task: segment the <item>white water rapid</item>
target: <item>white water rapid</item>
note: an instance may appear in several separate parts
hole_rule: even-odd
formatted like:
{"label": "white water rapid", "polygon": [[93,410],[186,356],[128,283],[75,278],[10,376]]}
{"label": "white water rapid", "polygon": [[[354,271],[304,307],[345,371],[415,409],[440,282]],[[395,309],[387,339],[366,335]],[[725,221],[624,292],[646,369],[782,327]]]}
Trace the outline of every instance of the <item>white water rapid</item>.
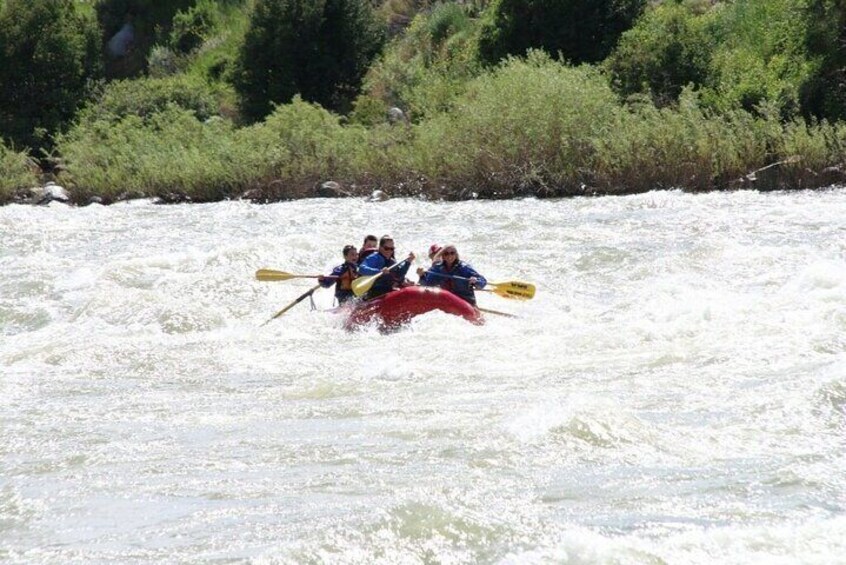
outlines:
{"label": "white water rapid", "polygon": [[[142,202],[80,208],[7,206],[0,209],[0,562],[17,563],[543,563],[846,563],[846,189],[811,192],[686,194],[666,191],[622,197],[447,203],[400,199],[377,203],[357,199],[163,206]],[[395,235],[398,257],[412,250],[422,257],[432,242],[455,242],[463,258],[493,281],[522,280],[537,283],[537,298],[522,303],[483,293],[480,306],[515,314],[519,318],[490,317],[482,327],[441,313],[423,315],[402,331],[382,336],[375,328],[348,334],[335,314],[310,310],[307,299],[263,328],[259,325],[314,284],[308,279],[263,283],[253,277],[263,267],[304,274],[329,273],[347,242],[359,246],[366,233]],[[332,307],[331,289],[314,295],[319,311]]]}

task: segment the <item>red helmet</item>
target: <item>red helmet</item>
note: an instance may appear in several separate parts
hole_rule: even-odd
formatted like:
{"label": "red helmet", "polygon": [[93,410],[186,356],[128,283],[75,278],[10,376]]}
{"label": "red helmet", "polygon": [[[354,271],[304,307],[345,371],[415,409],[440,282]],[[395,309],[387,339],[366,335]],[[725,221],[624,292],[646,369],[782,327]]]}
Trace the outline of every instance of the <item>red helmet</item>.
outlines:
{"label": "red helmet", "polygon": [[432,244],[429,249],[429,250],[428,254],[429,258],[433,258],[436,254],[442,250],[442,246],[438,244]]}

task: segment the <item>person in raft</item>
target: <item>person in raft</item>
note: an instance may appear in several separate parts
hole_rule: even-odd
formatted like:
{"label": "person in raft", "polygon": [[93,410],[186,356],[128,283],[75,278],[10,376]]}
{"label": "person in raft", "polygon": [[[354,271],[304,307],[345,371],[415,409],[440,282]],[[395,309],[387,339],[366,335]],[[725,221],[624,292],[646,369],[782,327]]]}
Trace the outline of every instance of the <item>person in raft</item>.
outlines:
{"label": "person in raft", "polygon": [[406,275],[415,257],[413,251],[398,267],[391,269],[397,263],[394,258],[394,251],[395,247],[393,238],[385,234],[379,241],[378,252],[368,255],[358,267],[358,276],[370,276],[382,273],[367,293],[363,296],[364,300],[369,300],[385,294],[404,285]]}
{"label": "person in raft", "polygon": [[[480,274],[469,264],[461,260],[454,245],[447,245],[441,251],[442,261],[435,263],[423,276],[421,283],[426,286],[438,286],[455,294],[469,303],[476,306],[475,288],[484,288],[487,283],[486,278]],[[452,277],[462,277],[457,279]]]}
{"label": "person in raft", "polygon": [[354,245],[345,245],[342,251],[344,259],[344,263],[334,268],[331,275],[318,277],[318,281],[322,287],[327,288],[335,283],[335,297],[339,305],[343,304],[354,297],[351,285],[352,281],[358,276],[357,271],[357,264],[358,252]]}
{"label": "person in raft", "polygon": [[[430,261],[430,267],[440,260],[441,254],[443,247],[436,243],[430,246],[428,253],[428,257]],[[418,267],[416,271],[418,275],[419,279],[419,284],[422,284],[423,278],[425,274],[426,269],[422,267]]]}
{"label": "person in raft", "polygon": [[378,244],[377,246],[378,238],[374,235],[367,235],[365,238],[362,246],[358,253],[358,257],[357,261],[359,264],[363,262],[366,257],[378,251]]}

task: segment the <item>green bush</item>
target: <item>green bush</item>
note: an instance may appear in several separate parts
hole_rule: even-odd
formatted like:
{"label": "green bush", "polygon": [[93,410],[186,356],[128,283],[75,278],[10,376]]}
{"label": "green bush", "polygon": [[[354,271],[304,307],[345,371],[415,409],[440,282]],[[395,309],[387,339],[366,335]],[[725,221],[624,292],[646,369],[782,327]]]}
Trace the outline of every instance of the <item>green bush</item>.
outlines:
{"label": "green bush", "polygon": [[15,152],[0,143],[0,205],[11,202],[17,190],[38,186],[39,179],[36,173],[37,168],[30,157],[24,152]]}
{"label": "green bush", "polygon": [[687,90],[682,93],[677,107],[657,109],[650,102],[628,106],[625,112],[618,115],[618,121],[607,135],[600,136],[595,142],[597,157],[593,173],[596,179],[596,187],[603,192],[624,192],[674,188],[684,188],[692,190],[709,190],[726,186],[731,181],[767,162],[769,156],[766,129],[767,123],[741,110],[720,116],[709,114],[693,91]]}
{"label": "green bush", "polygon": [[808,22],[806,18],[805,0],[772,0],[765,2],[754,0],[739,0],[728,4],[720,11],[715,23],[720,40],[712,59],[707,91],[703,98],[707,103],[721,111],[727,111],[739,107],[752,112],[756,106],[768,101],[776,104],[783,117],[787,118],[798,113],[801,88],[813,74],[817,65],[808,55],[805,43]]}
{"label": "green bush", "polygon": [[90,103],[80,114],[80,119],[85,122],[104,121],[118,121],[128,116],[137,116],[143,119],[148,119],[172,104],[193,113],[197,119],[203,121],[217,114],[217,103],[214,91],[203,81],[189,76],[181,75],[172,77],[124,80],[109,83],[95,100]]}
{"label": "green bush", "polygon": [[413,168],[443,182],[477,188],[484,195],[537,194],[541,195],[578,193],[587,171],[593,166],[594,153],[591,146],[593,137],[612,126],[620,109],[616,96],[597,69],[586,66],[570,68],[553,61],[542,52],[533,51],[526,60],[511,59],[493,72],[476,78],[452,111],[421,124],[414,149]]}
{"label": "green bush", "polygon": [[257,163],[255,174],[265,185],[275,179],[282,179],[280,191],[273,194],[275,198],[282,198],[309,193],[319,181],[333,178],[350,179],[357,173],[354,164],[362,162],[365,143],[365,129],[355,126],[342,127],[338,117],[318,105],[310,104],[296,97],[290,104],[279,106],[264,122],[241,131],[238,137],[250,150]]}
{"label": "green bush", "polygon": [[220,19],[216,3],[212,0],[197,0],[197,3],[186,11],[177,12],[173,19],[169,43],[174,50],[181,53],[188,53],[198,48],[204,41],[210,37],[220,23]]}
{"label": "green bush", "polygon": [[[768,188],[815,185],[825,178],[819,174],[823,168],[844,162],[843,140],[846,129],[791,121],[783,127],[777,105],[772,103],[759,106],[754,114],[739,108],[715,115],[693,90],[683,91],[676,106],[658,109],[649,100],[622,105],[601,75],[591,67],[569,68],[535,52],[526,60],[512,59],[494,71],[475,80],[451,111],[414,127],[414,138],[396,141],[379,159],[384,163],[382,174],[396,182],[416,175],[428,180],[421,187],[422,192],[452,198],[466,198],[475,193],[482,197],[508,198],[517,195],[555,196],[591,193],[627,193],[666,188],[705,190],[751,186]],[[758,169],[784,162],[768,180],[753,184],[746,176]]]}
{"label": "green bush", "polygon": [[717,40],[713,23],[716,10],[710,10],[704,14],[700,14],[688,5],[670,1],[658,5],[648,10],[637,22],[634,28],[624,33],[614,51],[603,64],[609,71],[616,89],[624,95],[647,92],[659,107],[675,102],[684,87],[689,84],[700,87],[706,83],[710,66]]}
{"label": "green bush", "polygon": [[200,122],[192,112],[170,105],[163,110],[144,119],[135,115],[127,115],[116,121],[97,120],[78,125],[58,140],[58,148],[65,160],[65,169],[59,179],[69,188],[73,201],[84,202],[94,194],[108,202],[128,197],[159,196],[169,201],[188,197],[196,201],[213,201],[230,197],[247,183],[256,164],[247,148],[237,142],[231,124],[221,119]]}
{"label": "green bush", "polygon": [[509,55],[522,56],[530,49],[542,49],[553,56],[560,55],[573,64],[601,62],[610,53],[622,33],[631,27],[646,5],[646,0],[495,0],[487,10],[479,41],[479,56],[485,64],[495,64]]}
{"label": "green bush", "polygon": [[[371,67],[364,81],[364,96],[357,103],[353,118],[362,123],[373,123],[374,108],[394,106],[400,107],[415,121],[420,121],[450,108],[454,100],[463,93],[470,79],[478,75],[481,70],[477,60],[474,41],[475,25],[465,14],[462,8],[454,4],[442,4],[427,14],[418,15],[403,35],[390,42],[383,54]],[[385,121],[384,110],[379,121]]]}
{"label": "green bush", "polygon": [[439,4],[432,10],[431,14],[427,19],[427,25],[429,34],[431,38],[431,42],[436,45],[440,45],[448,38],[458,33],[465,31],[470,28],[470,19],[464,9],[457,4],[450,3],[446,4]]}
{"label": "green bush", "polygon": [[189,61],[187,56],[178,53],[166,46],[156,45],[151,50],[147,60],[148,76],[154,78],[163,78],[175,75],[185,71]]}
{"label": "green bush", "polygon": [[192,112],[172,105],[144,119],[135,115],[127,115],[117,120],[97,120],[81,123],[59,139],[58,147],[65,160],[65,169],[60,179],[69,189],[74,201],[83,203],[96,194],[107,202],[128,198],[157,196],[167,201],[212,201],[241,196],[247,190],[258,190],[257,199],[281,199],[312,195],[320,181],[336,177],[348,179],[364,164],[365,130],[357,127],[342,127],[338,117],[317,106],[296,99],[290,104],[281,106],[263,123],[236,130],[229,122],[218,118],[201,123]]}
{"label": "green bush", "polygon": [[361,79],[383,42],[384,32],[367,0],[257,0],[240,54],[234,78],[235,87],[241,97],[243,114],[249,119],[258,120],[269,114],[273,105],[288,103],[298,93],[307,101],[319,103],[326,108],[343,112],[348,111],[359,90]]}
{"label": "green bush", "polygon": [[73,0],[8,0],[0,14],[0,136],[17,145],[37,149],[50,147],[50,136],[66,127],[85,98],[90,80],[99,77],[101,66],[98,30],[94,21],[78,14]]}

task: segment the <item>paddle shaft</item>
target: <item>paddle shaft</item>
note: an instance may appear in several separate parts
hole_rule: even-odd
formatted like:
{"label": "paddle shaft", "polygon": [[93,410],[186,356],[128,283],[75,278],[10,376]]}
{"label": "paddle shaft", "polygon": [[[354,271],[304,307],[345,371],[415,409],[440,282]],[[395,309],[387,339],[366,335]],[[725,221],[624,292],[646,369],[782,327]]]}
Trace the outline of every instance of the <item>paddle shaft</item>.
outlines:
{"label": "paddle shaft", "polygon": [[256,273],[256,278],[261,281],[283,281],[298,278],[318,278],[322,277],[325,279],[335,279],[339,277],[331,275],[308,275],[294,274],[276,270],[268,269],[259,269]]}
{"label": "paddle shaft", "polygon": [[512,318],[519,318],[516,315],[486,308],[482,308],[477,306],[477,310],[484,313],[497,315],[500,316]]}
{"label": "paddle shaft", "polygon": [[278,312],[272,317],[268,320],[262,324],[262,327],[282,315],[297,304],[309,296],[315,291],[321,287],[320,285],[316,285],[304,293],[284,308]]}
{"label": "paddle shaft", "polygon": [[[535,293],[535,288],[533,284],[516,281],[502,282],[493,282],[487,281],[486,286],[492,288],[479,288],[472,286],[476,290],[494,293],[502,297],[511,299],[526,300],[533,298]],[[427,274],[439,277],[469,282],[470,278],[429,271]]]}

